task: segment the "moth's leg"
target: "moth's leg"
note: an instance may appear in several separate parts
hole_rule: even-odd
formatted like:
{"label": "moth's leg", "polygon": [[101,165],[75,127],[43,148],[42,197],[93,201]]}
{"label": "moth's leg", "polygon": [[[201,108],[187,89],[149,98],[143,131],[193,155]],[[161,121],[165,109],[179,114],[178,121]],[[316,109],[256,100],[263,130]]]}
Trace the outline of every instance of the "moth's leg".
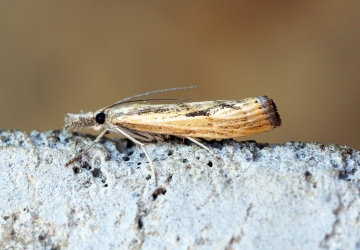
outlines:
{"label": "moth's leg", "polygon": [[111,130],[111,131],[122,134],[124,136],[130,140],[141,148],[145,154],[150,164],[151,169],[154,181],[155,186],[157,185],[156,174],[152,161],[146,149],[145,148],[143,143],[137,140],[128,134],[128,133],[117,127],[113,127]]}
{"label": "moth's leg", "polygon": [[151,135],[156,141],[161,142],[162,142],[167,138],[163,135],[157,134],[153,134]]}
{"label": "moth's leg", "polygon": [[100,140],[106,133],[110,131],[110,129],[107,129],[105,130],[91,143],[92,144],[80,153],[74,157],[65,164],[65,168],[66,167],[75,161],[81,156],[92,148],[96,143],[100,141]]}
{"label": "moth's leg", "polygon": [[[142,142],[152,142],[156,141],[156,139],[148,133],[144,132],[132,131],[127,129],[121,128],[123,132],[127,133],[127,135]],[[114,131],[112,132],[118,133],[120,133],[116,131]]]}
{"label": "moth's leg", "polygon": [[217,155],[213,152],[213,151],[197,140],[191,137],[184,137],[194,143],[202,148],[206,150],[210,153],[215,157],[218,159],[222,159]]}
{"label": "moth's leg", "polygon": [[126,129],[126,133],[127,133],[134,138],[139,140],[143,142],[150,142],[159,141],[163,141],[167,138],[166,137],[165,135],[157,134],[153,134],[146,132],[134,131],[130,131]]}

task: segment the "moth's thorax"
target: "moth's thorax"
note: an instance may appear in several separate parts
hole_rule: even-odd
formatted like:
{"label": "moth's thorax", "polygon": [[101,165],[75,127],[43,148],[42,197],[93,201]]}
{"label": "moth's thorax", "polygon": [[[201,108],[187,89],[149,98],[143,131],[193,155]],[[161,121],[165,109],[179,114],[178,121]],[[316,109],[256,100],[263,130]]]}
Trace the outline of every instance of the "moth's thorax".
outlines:
{"label": "moth's thorax", "polygon": [[87,113],[75,114],[68,114],[65,118],[65,130],[70,131],[74,131],[82,129],[91,128],[97,130],[101,129],[101,125],[96,123],[95,119],[95,115],[92,111]]}

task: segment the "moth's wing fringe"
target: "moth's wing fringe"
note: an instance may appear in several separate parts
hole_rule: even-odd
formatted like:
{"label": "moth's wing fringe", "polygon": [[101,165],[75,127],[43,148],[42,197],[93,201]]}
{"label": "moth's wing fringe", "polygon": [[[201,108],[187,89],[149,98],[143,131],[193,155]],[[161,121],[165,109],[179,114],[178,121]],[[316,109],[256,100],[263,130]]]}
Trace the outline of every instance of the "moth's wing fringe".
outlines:
{"label": "moth's wing fringe", "polygon": [[275,128],[281,126],[282,121],[278,112],[276,104],[274,103],[272,99],[266,96],[261,96],[257,98],[261,106],[263,111],[266,118],[269,122],[271,126]]}

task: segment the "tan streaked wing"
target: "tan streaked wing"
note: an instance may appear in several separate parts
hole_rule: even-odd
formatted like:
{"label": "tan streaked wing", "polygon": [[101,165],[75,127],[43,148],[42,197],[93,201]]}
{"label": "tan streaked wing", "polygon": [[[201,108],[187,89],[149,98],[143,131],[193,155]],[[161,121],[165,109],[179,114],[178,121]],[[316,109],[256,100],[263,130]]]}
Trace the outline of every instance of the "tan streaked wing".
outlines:
{"label": "tan streaked wing", "polygon": [[234,101],[214,101],[190,103],[162,105],[130,105],[124,106],[108,111],[107,118],[113,123],[132,130],[152,133],[169,135],[219,139],[234,138],[268,131],[280,126],[281,121],[275,105],[271,99],[266,96],[257,97]]}

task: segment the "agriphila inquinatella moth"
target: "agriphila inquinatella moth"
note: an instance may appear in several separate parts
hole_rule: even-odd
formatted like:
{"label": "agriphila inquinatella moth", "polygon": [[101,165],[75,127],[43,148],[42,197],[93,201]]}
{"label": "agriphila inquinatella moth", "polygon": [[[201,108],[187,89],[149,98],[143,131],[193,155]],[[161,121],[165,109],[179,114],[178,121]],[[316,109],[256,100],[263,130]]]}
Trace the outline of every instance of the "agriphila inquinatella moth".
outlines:
{"label": "agriphila inquinatella moth", "polygon": [[89,150],[108,132],[113,132],[122,135],[140,147],[145,154],[152,170],[152,177],[156,186],[156,173],[151,159],[144,145],[147,142],[163,141],[171,136],[187,139],[210,152],[213,156],[214,152],[201,143],[199,139],[227,139],[250,135],[268,131],[273,129],[281,125],[281,121],[274,102],[268,96],[262,96],[238,100],[225,100],[198,102],[183,102],[175,104],[161,104],[151,105],[142,103],[150,101],[165,100],[189,101],[181,99],[136,99],[139,97],[162,92],[195,88],[196,86],[172,88],[154,91],[136,95],[119,101],[95,112],[84,113],[80,114],[67,114],[65,121],[65,130],[70,131],[79,130],[85,128],[90,128],[103,131],[86,149],[66,163],[67,166],[75,161],[82,155]]}

